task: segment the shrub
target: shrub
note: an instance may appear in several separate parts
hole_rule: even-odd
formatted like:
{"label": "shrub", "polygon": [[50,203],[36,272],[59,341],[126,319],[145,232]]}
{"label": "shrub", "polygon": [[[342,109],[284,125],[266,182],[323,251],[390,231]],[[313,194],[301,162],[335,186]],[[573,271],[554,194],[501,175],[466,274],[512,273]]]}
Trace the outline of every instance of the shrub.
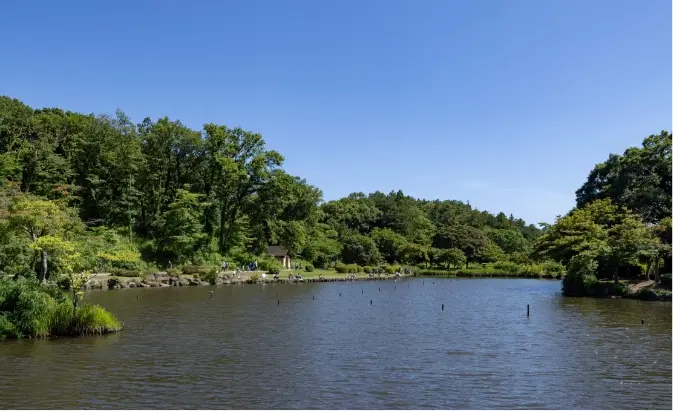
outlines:
{"label": "shrub", "polygon": [[506,261],[499,261],[494,264],[493,265],[493,269],[501,271],[504,273],[511,274],[516,274],[520,273],[521,266],[518,264],[514,262]]}
{"label": "shrub", "polygon": [[383,268],[387,274],[393,274],[396,272],[397,268],[397,267],[393,265],[389,265]]}
{"label": "shrub", "polygon": [[[446,270],[424,269],[420,269],[422,270],[418,270],[418,275],[423,276],[428,276],[449,277],[456,277],[456,273]],[[416,271],[414,271],[414,276],[416,273]]]}
{"label": "shrub", "polygon": [[527,264],[529,265],[524,265],[520,267],[520,269],[519,273],[525,276],[530,277],[541,277],[543,274],[544,269],[541,265],[533,264]]}
{"label": "shrub", "polygon": [[274,259],[265,258],[263,259],[259,259],[258,262],[258,269],[262,271],[268,271],[273,267],[277,267],[279,270],[281,267],[280,263]]}
{"label": "shrub", "polygon": [[71,286],[71,281],[69,277],[64,275],[62,275],[57,279],[56,284],[61,290],[69,290]]}
{"label": "shrub", "polygon": [[365,273],[369,273],[372,269],[372,267],[370,266],[365,266],[364,265],[363,270]]}
{"label": "shrub", "polygon": [[335,267],[335,270],[339,273],[348,273],[348,266],[342,263],[337,263]]}
{"label": "shrub", "polygon": [[358,273],[362,271],[362,267],[356,264],[349,264],[347,267],[347,273]]}
{"label": "shrub", "polygon": [[85,306],[75,311],[73,303],[63,292],[56,287],[41,285],[33,280],[21,279],[17,281],[5,280],[0,279],[0,339],[29,337],[36,338],[43,338],[52,335],[68,335],[85,333],[118,331],[122,328],[114,316],[99,306],[92,308]]}
{"label": "shrub", "polygon": [[257,283],[259,281],[260,277],[259,273],[256,273],[256,272],[251,275],[250,275],[249,279],[252,284]]}
{"label": "shrub", "polygon": [[172,277],[180,277],[181,273],[182,273],[180,269],[174,268],[170,268],[166,270],[167,275],[168,275]]}
{"label": "shrub", "polygon": [[304,268],[306,272],[313,272],[314,270],[314,269],[313,265],[309,264],[306,264]]}
{"label": "shrub", "polygon": [[109,269],[110,273],[114,276],[121,277],[139,277],[143,274],[140,271],[136,270],[130,270],[117,268]]}
{"label": "shrub", "polygon": [[108,283],[108,288],[113,288],[118,285],[121,286],[122,283],[120,279],[116,277],[110,277],[108,280],[107,285]]}
{"label": "shrub", "polygon": [[200,266],[196,265],[186,265],[181,268],[182,273],[185,274],[189,275],[200,274],[206,274],[210,271],[212,267],[207,266],[203,265]]}
{"label": "shrub", "polygon": [[279,274],[281,270],[282,267],[281,267],[280,263],[274,261],[273,264],[269,264],[267,270],[268,274]]}
{"label": "shrub", "polygon": [[563,295],[582,295],[593,294],[598,283],[598,280],[595,275],[598,264],[592,256],[584,253],[581,253],[571,258],[567,274],[563,281]]}
{"label": "shrub", "polygon": [[212,268],[207,271],[207,272],[193,275],[195,279],[198,279],[208,282],[211,284],[215,284],[218,277],[216,268]]}
{"label": "shrub", "polygon": [[566,274],[566,270],[564,266],[562,264],[555,261],[547,261],[542,264],[545,273],[548,274],[552,275],[556,277],[559,276],[563,276]]}

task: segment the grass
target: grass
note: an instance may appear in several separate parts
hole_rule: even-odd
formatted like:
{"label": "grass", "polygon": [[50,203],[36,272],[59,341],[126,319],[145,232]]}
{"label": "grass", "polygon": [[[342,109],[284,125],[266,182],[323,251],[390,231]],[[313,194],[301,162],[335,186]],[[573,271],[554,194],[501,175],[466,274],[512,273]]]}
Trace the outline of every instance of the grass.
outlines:
{"label": "grass", "polygon": [[59,288],[39,284],[35,280],[22,279],[16,280],[0,279],[0,340],[9,339],[32,338],[47,338],[51,336],[64,336],[98,334],[120,331],[122,327],[121,323],[110,313],[98,305],[84,305],[75,310],[71,300]]}

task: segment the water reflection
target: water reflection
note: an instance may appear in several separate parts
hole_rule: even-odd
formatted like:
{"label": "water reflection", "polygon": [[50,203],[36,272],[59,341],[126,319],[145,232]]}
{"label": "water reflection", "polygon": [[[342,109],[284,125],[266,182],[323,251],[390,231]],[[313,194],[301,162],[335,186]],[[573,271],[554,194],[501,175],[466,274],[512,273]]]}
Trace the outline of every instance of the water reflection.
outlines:
{"label": "water reflection", "polygon": [[[221,286],[91,292],[86,296],[116,312],[126,325],[125,332],[107,337],[0,343],[0,396],[4,408],[24,408],[406,408],[671,408],[671,303],[561,298],[559,282],[505,279],[469,279],[426,281],[412,279],[396,282]],[[531,307],[531,317],[525,316],[528,303]],[[648,326],[640,326],[640,318],[645,318]]]}

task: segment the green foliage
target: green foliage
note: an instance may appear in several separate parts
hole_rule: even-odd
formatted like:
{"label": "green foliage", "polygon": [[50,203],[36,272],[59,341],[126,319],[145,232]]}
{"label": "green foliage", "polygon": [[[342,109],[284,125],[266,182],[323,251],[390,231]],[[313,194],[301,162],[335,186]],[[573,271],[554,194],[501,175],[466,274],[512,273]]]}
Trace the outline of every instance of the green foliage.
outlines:
{"label": "green foliage", "polygon": [[190,265],[186,265],[181,267],[181,270],[183,274],[191,275],[196,274],[206,274],[210,272],[213,268],[212,266],[204,266]]}
{"label": "green foliage", "polygon": [[87,305],[77,308],[58,288],[42,285],[31,279],[20,279],[15,281],[0,278],[0,339],[29,337],[34,338],[43,338],[55,335],[65,335],[112,332],[121,330],[121,324],[109,313],[100,307]]}
{"label": "green foliage", "polygon": [[349,266],[340,262],[335,265],[335,271],[339,273],[348,273],[348,268]]}
{"label": "green foliage", "polygon": [[666,288],[670,290],[671,290],[672,286],[672,276],[669,272],[668,274],[664,274],[660,276],[660,279],[662,287]]}
{"label": "green foliage", "polygon": [[594,287],[598,284],[598,280],[595,275],[598,264],[593,255],[584,252],[572,257],[568,268],[568,272],[563,281],[563,295],[583,295],[592,294]]}
{"label": "green foliage", "polygon": [[258,282],[260,278],[260,277],[259,273],[252,273],[249,278],[250,282],[254,284]]}
{"label": "green foliage", "polygon": [[363,268],[363,272],[368,273],[373,270],[371,266],[364,266]]}
{"label": "green foliage", "polygon": [[279,274],[282,268],[281,264],[275,261],[273,261],[267,264],[266,272],[267,271],[269,275],[270,274]]}
{"label": "green foliage", "polygon": [[216,283],[218,276],[217,272],[217,268],[212,267],[204,271],[199,271],[194,274],[195,278],[197,278],[203,281],[205,281],[211,284],[216,284]]}
{"label": "green foliage", "polygon": [[175,277],[179,277],[181,273],[181,270],[177,268],[168,268],[170,269],[166,269],[166,273],[170,276]]}
{"label": "green foliage", "polygon": [[314,270],[314,269],[313,265],[309,264],[305,264],[304,266],[304,270],[307,272],[313,272]]}
{"label": "green foliage", "polygon": [[110,270],[110,274],[114,276],[121,277],[141,277],[142,273],[141,271],[135,270],[130,270],[114,268]]}
{"label": "green foliage", "polygon": [[641,147],[632,147],[626,150],[623,155],[610,155],[606,162],[598,164],[590,173],[585,184],[576,192],[578,208],[582,208],[596,200],[611,199],[614,204],[633,210],[648,222],[655,223],[671,215],[671,175],[671,149],[672,141],[671,134],[665,130],[657,135],[652,135],[644,139]]}
{"label": "green foliage", "polygon": [[380,254],[376,245],[372,239],[366,236],[359,234],[351,234],[343,240],[343,249],[342,254],[343,260],[347,263],[352,263],[364,265],[372,265],[377,263],[381,258]]}
{"label": "green foliage", "polygon": [[71,333],[81,335],[104,334],[106,333],[120,331],[122,328],[121,324],[115,316],[99,305],[85,305],[76,311],[72,323]]}
{"label": "green foliage", "polygon": [[545,261],[542,265],[545,273],[560,277],[560,276],[564,276],[566,274],[566,270],[564,266],[560,263],[553,261]]}

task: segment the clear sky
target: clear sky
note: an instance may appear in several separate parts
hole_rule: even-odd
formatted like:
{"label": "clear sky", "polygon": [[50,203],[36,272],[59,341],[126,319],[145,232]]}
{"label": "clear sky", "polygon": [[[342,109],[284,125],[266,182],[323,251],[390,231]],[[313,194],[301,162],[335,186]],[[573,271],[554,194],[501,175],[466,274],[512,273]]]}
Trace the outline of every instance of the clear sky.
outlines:
{"label": "clear sky", "polygon": [[136,122],[166,115],[198,130],[207,121],[262,133],[269,146],[286,156],[286,170],[321,188],[327,201],[355,192],[402,190],[415,197],[464,200],[480,209],[514,214],[532,223],[549,221],[574,206],[574,193],[595,164],[640,142],[648,135],[671,129],[671,0],[499,0],[319,0],[67,1],[4,2],[0,27],[0,93],[15,97],[34,107],[54,106],[76,111],[112,114],[119,107]]}

